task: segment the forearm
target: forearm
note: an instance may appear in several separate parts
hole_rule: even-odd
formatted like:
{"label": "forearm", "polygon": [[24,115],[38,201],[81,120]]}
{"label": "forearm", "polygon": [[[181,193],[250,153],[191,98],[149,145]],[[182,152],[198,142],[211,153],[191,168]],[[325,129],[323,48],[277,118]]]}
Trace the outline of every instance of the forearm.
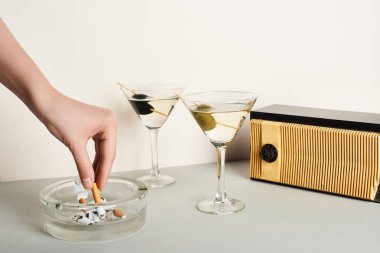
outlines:
{"label": "forearm", "polygon": [[0,82],[6,86],[10,90],[23,101],[34,114],[42,121],[44,121],[43,117],[44,111],[48,108],[50,103],[58,93],[49,83],[37,66],[22,48],[13,36],[5,24],[0,17]]}

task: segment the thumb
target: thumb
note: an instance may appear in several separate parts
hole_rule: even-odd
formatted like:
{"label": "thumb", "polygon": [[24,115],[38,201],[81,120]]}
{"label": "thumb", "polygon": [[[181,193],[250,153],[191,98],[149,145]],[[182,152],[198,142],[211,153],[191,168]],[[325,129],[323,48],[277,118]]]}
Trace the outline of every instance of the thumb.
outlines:
{"label": "thumb", "polygon": [[70,150],[74,158],[78,171],[82,184],[85,189],[91,189],[92,186],[94,181],[94,170],[92,166],[91,161],[87,152],[86,145],[76,145],[69,149]]}

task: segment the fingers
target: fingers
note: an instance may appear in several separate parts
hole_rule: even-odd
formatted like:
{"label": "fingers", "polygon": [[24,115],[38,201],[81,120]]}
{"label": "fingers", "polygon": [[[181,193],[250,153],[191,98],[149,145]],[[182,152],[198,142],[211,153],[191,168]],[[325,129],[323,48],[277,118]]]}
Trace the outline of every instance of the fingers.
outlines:
{"label": "fingers", "polygon": [[95,157],[92,165],[95,173],[95,178],[96,180],[99,170],[99,168],[101,157],[99,142],[94,138],[93,137],[95,149],[96,154],[95,152]]}
{"label": "fingers", "polygon": [[70,147],[70,151],[71,151],[75,161],[78,171],[82,184],[85,189],[91,189],[92,186],[94,181],[94,170],[92,166],[90,158],[89,158],[85,144],[77,144],[76,146]]}
{"label": "fingers", "polygon": [[99,168],[97,172],[96,182],[100,190],[102,190],[106,183],[108,178],[111,171],[112,165],[115,158],[116,142],[116,134],[114,129],[109,129],[108,131],[103,133],[103,138],[99,141],[100,155]]}

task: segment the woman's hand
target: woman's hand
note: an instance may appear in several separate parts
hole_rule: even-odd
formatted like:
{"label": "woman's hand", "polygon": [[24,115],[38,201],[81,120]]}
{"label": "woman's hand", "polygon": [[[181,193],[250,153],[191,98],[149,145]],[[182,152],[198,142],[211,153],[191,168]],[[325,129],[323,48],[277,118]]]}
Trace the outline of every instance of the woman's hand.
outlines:
{"label": "woman's hand", "polygon": [[[116,138],[116,119],[113,113],[109,110],[85,104],[65,96],[55,91],[50,98],[51,103],[45,103],[45,107],[41,112],[40,119],[54,136],[69,148],[75,161],[83,186],[88,189],[92,186],[95,181],[101,190],[105,185],[109,176],[115,156]],[[92,164],[86,148],[88,142],[91,137],[94,141],[96,154]]]}

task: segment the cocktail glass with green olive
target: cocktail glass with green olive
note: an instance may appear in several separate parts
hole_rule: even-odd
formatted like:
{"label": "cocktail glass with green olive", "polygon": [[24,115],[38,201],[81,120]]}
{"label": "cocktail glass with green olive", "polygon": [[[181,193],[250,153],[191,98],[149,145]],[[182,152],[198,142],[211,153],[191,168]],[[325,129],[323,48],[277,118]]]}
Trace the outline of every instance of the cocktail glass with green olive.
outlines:
{"label": "cocktail glass with green olive", "polygon": [[127,86],[118,82],[121,90],[127,99],[145,127],[149,129],[151,136],[151,143],[152,165],[150,174],[137,179],[152,187],[161,187],[172,184],[177,180],[174,177],[166,175],[161,175],[158,160],[158,131],[166,121],[178,100],[180,95],[183,91],[183,87],[172,85],[135,85]]}
{"label": "cocktail glass with green olive", "polygon": [[227,147],[232,141],[241,127],[247,115],[253,106],[257,98],[255,94],[248,92],[226,91],[212,91],[208,92],[202,92],[185,95],[181,98],[204,133],[209,139],[212,144],[216,147],[217,153],[217,173],[218,183],[215,197],[204,200],[197,204],[197,207],[200,211],[213,214],[231,214],[241,210],[245,207],[245,203],[240,200],[228,197],[225,188],[225,154]]}

